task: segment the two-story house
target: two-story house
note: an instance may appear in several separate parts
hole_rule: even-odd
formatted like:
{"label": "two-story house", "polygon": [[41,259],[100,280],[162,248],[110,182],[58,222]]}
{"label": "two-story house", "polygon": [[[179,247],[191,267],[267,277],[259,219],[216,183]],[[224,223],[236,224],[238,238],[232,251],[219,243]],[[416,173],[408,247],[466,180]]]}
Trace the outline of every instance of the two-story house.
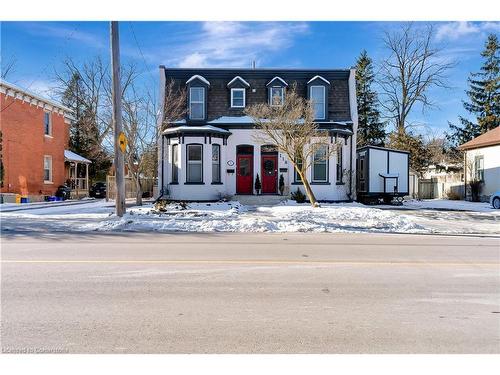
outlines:
{"label": "two-story house", "polygon": [[354,174],[357,121],[357,112],[354,69],[339,70],[309,69],[170,69],[160,66],[160,95],[165,101],[165,88],[172,80],[177,87],[186,88],[187,104],[186,116],[162,131],[159,147],[159,194],[163,197],[176,200],[199,201],[216,200],[223,196],[255,195],[255,180],[258,175],[262,185],[262,194],[279,195],[279,179],[282,174],[285,184],[285,195],[303,186],[288,158],[270,145],[256,143],[253,135],[258,130],[250,117],[245,115],[244,109],[255,104],[266,102],[277,106],[283,101],[291,87],[295,84],[299,94],[313,101],[316,120],[319,128],[328,130],[331,144],[341,145],[329,160],[315,159],[307,174],[317,199],[321,201],[347,201],[355,198]]}
{"label": "two-story house", "polygon": [[72,188],[76,196],[88,195],[88,165],[90,161],[69,150],[69,128],[73,117],[72,110],[57,102],[26,90],[1,79],[0,84],[0,130],[2,135],[1,144],[1,162],[3,170],[3,175],[0,184],[0,190],[3,202],[14,202],[16,194],[27,198],[31,201],[43,200],[45,196],[51,196],[55,194],[59,186],[66,183]]}

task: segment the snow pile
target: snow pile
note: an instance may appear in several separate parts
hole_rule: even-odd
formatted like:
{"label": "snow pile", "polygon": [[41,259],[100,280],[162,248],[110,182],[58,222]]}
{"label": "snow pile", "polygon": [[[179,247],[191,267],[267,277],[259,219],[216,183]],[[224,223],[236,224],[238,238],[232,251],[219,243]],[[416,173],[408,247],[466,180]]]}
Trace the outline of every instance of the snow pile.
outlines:
{"label": "snow pile", "polygon": [[131,208],[123,218],[112,217],[107,220],[85,224],[80,230],[111,231],[172,231],[195,232],[363,232],[367,231],[382,232],[426,232],[425,228],[413,222],[410,217],[376,209],[364,207],[358,204],[336,204],[324,205],[318,208],[313,208],[306,204],[302,205],[293,204],[271,207],[258,207],[254,208],[243,206],[236,202],[224,203],[201,203],[189,204],[185,210],[180,205],[170,205],[165,212],[158,212],[151,207]]}

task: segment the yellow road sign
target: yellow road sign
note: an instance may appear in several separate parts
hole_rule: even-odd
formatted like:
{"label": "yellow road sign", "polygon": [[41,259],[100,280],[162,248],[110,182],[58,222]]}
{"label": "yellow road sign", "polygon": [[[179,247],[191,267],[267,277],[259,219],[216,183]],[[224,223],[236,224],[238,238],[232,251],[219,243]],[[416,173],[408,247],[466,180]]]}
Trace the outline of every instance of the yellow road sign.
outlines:
{"label": "yellow road sign", "polygon": [[127,139],[124,133],[122,131],[119,135],[119,146],[122,152],[125,153],[127,145]]}

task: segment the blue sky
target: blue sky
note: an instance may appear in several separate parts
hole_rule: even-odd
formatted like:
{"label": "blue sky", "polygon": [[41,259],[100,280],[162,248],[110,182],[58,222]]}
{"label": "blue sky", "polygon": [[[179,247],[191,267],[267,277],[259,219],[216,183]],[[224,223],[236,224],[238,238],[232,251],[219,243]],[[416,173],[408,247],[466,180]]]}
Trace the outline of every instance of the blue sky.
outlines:
{"label": "blue sky", "polygon": [[[353,66],[361,50],[365,48],[377,64],[385,54],[381,40],[384,30],[398,27],[399,23],[389,22],[129,22],[121,21],[120,28],[122,62],[135,62],[141,71],[144,84],[157,89],[158,65],[162,64],[168,67],[250,67],[253,59],[258,67],[309,68],[347,68]],[[53,85],[54,70],[60,69],[62,60],[70,57],[77,61],[84,61],[98,55],[109,61],[109,24],[105,22],[1,22],[1,55],[3,63],[15,59],[15,68],[7,78],[11,82],[32,91],[51,96],[50,89]],[[456,60],[457,65],[449,75],[450,89],[433,90],[431,94],[435,102],[439,103],[439,108],[427,112],[415,111],[412,116],[413,121],[421,125],[420,132],[431,131],[438,134],[446,130],[448,121],[457,121],[458,114],[465,115],[461,102],[465,97],[468,73],[481,67],[481,54],[488,32],[500,33],[500,23],[486,22],[435,22],[436,34],[434,43],[443,48],[443,58]]]}

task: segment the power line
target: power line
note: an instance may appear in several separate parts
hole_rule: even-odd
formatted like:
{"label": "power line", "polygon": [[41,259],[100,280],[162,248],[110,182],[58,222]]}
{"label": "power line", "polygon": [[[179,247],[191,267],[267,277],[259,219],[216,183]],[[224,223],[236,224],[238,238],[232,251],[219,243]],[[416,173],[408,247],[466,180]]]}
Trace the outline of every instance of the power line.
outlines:
{"label": "power line", "polygon": [[142,57],[146,70],[149,74],[152,79],[153,82],[157,82],[156,81],[150,70],[148,69],[148,65],[145,58],[139,43],[135,33],[134,28],[132,22],[129,21],[129,25],[134,39],[139,52]]}

